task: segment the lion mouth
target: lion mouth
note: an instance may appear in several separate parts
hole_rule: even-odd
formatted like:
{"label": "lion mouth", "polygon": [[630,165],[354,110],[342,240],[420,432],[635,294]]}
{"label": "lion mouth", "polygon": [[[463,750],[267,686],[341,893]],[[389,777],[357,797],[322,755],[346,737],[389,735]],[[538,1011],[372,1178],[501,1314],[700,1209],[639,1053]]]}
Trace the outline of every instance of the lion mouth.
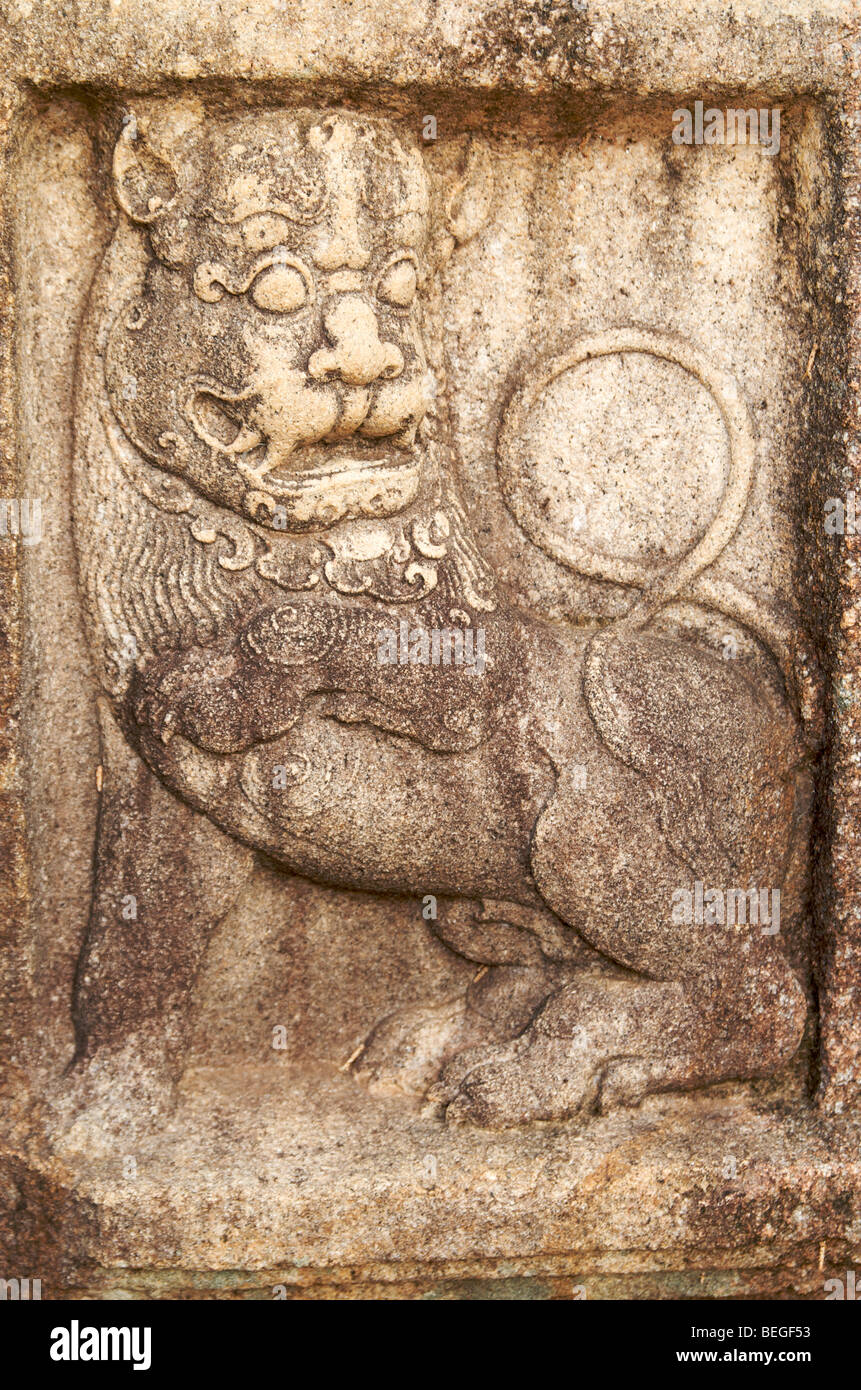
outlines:
{"label": "lion mouth", "polygon": [[261,525],[290,530],[325,529],[346,518],[378,519],[398,513],[413,502],[418,493],[422,471],[420,451],[415,449],[407,456],[395,457],[379,444],[364,448],[315,449],[318,461],[305,460],[306,466],[302,470],[281,468],[265,474],[259,480],[253,475],[247,476],[249,487],[243,502],[244,512]]}
{"label": "lion mouth", "polygon": [[299,521],[304,517],[334,522],[338,508],[329,515],[332,498],[351,499],[360,515],[371,516],[385,515],[391,510],[393,499],[398,499],[398,508],[413,496],[418,483],[421,466],[418,449],[398,454],[376,442],[367,444],[355,440],[348,446],[318,446],[302,451],[302,458],[258,476],[251,472],[245,475],[251,487],[247,500],[257,511],[257,520],[264,520],[270,504],[287,505],[294,520]]}
{"label": "lion mouth", "polygon": [[299,531],[329,527],[346,518],[378,519],[401,511],[414,500],[420,487],[424,446],[416,440],[423,409],[372,413],[374,396],[364,390],[345,393],[339,399],[340,410],[331,414],[323,436],[302,442],[288,422],[271,439],[258,414],[260,397],[251,388],[230,395],[210,382],[198,379],[187,399],[186,414],[196,434],[245,487],[238,505],[246,516],[266,527]]}
{"label": "lion mouth", "polygon": [[353,437],[346,441],[326,441],[298,449],[285,461],[265,471],[261,477],[268,487],[275,488],[299,481],[303,478],[327,477],[345,470],[367,469],[373,471],[380,467],[408,466],[415,461],[417,446],[407,430],[396,436],[389,436],[382,440],[369,440]]}
{"label": "lion mouth", "polygon": [[262,480],[266,490],[276,496],[282,493],[291,493],[336,480],[345,474],[362,475],[378,475],[417,467],[416,453],[398,459],[389,452],[378,449],[366,452],[355,448],[347,449],[329,450],[321,454],[319,461],[301,468],[280,468],[264,474]]}
{"label": "lion mouth", "polygon": [[232,457],[239,472],[251,483],[272,493],[291,488],[300,479],[329,477],[342,471],[375,470],[381,467],[410,466],[417,451],[416,438],[418,419],[409,416],[387,434],[366,437],[359,433],[368,411],[368,392],[350,393],[366,398],[360,403],[346,400],[336,427],[319,442],[295,445],[287,456],[272,462],[272,445],[263,431],[250,424],[245,417],[248,399],[240,395],[234,399],[201,386],[194,393],[188,405],[188,416],[198,436],[218,453]]}

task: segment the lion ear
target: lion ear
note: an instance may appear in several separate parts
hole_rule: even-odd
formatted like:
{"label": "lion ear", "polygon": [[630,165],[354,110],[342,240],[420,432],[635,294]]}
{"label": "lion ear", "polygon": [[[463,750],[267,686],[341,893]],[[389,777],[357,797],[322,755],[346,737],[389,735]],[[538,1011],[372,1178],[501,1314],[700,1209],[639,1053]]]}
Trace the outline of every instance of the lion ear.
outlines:
{"label": "lion ear", "polygon": [[494,181],[492,164],[485,142],[471,137],[467,146],[463,171],[455,183],[445,202],[445,227],[457,244],[462,244],[476,235],[489,220],[493,199]]}
{"label": "lion ear", "polygon": [[139,130],[136,116],[130,115],[125,118],[122,130],[115,147],[113,159],[113,173],[115,196],[120,206],[134,222],[149,225],[170,208],[177,191],[177,180],[172,166],[151,149],[144,134]]}

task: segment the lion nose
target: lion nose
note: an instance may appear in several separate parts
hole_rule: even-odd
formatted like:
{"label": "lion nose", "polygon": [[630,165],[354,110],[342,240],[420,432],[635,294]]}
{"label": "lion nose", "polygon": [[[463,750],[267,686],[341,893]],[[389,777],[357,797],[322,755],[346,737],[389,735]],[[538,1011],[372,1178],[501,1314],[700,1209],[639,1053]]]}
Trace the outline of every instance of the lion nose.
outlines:
{"label": "lion nose", "polygon": [[403,355],[397,345],[380,339],[376,316],[372,308],[359,296],[344,296],[326,309],[323,318],[324,329],[333,347],[315,351],[308,364],[309,374],[317,381],[336,375],[347,385],[365,387],[381,377],[390,379],[400,375],[404,367]]}

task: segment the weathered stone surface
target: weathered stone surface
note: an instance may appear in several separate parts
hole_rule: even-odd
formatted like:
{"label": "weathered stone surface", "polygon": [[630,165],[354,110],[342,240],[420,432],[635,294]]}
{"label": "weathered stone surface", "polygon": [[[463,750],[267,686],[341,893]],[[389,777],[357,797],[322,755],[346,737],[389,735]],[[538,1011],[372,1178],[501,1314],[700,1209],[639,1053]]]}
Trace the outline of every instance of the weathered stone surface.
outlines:
{"label": "weathered stone surface", "polygon": [[[854,535],[825,524],[836,499],[848,515],[857,455],[858,29],[849,4],[699,10],[695,26],[639,3],[597,10],[406,5],[385,20],[362,6],[176,8],[157,34],[135,10],[79,6],[75,17],[17,2],[7,13],[6,260],[10,322],[6,498],[40,500],[41,532],[0,541],[4,594],[6,1046],[4,1261],[43,1272],[51,1296],[214,1297],[507,1297],[763,1295],[819,1297],[829,1270],[856,1260],[860,1232],[857,1113],[861,1084]],[[727,139],[728,112],[758,115],[752,142]]]}

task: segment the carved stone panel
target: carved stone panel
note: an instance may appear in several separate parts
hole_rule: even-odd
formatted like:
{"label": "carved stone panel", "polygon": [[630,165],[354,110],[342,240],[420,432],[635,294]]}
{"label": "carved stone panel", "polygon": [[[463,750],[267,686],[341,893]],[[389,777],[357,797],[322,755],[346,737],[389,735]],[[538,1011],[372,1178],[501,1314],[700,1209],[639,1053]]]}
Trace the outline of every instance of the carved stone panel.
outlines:
{"label": "carved stone panel", "polygon": [[628,0],[612,23],[551,17],[544,47],[531,10],[410,12],[397,69],[382,20],[362,19],[362,57],[329,25],[323,59],[309,18],[263,34],[247,5],[226,45],[202,22],[189,49],[145,44],[129,67],[136,17],[79,17],[70,59],[59,7],[10,12],[5,169],[10,335],[4,519],[7,902],[4,988],[10,1101],[0,1157],[17,1191],[6,1224],[9,1248],[51,1274],[52,1295],[189,1296],[188,1270],[245,1292],[338,1290],[349,1266],[366,1285],[393,1279],[405,1298],[527,1267],[561,1297],[575,1273],[606,1293],[621,1249],[652,1294],[677,1266],[727,1293],[765,1219],[764,1192],[777,1205],[771,1250],[746,1290],[817,1296],[825,1257],[846,1262],[861,1236],[857,770],[853,468],[857,468],[857,157],[847,11],[811,3],[799,51],[752,19],[728,47],[711,17],[684,53]]}

